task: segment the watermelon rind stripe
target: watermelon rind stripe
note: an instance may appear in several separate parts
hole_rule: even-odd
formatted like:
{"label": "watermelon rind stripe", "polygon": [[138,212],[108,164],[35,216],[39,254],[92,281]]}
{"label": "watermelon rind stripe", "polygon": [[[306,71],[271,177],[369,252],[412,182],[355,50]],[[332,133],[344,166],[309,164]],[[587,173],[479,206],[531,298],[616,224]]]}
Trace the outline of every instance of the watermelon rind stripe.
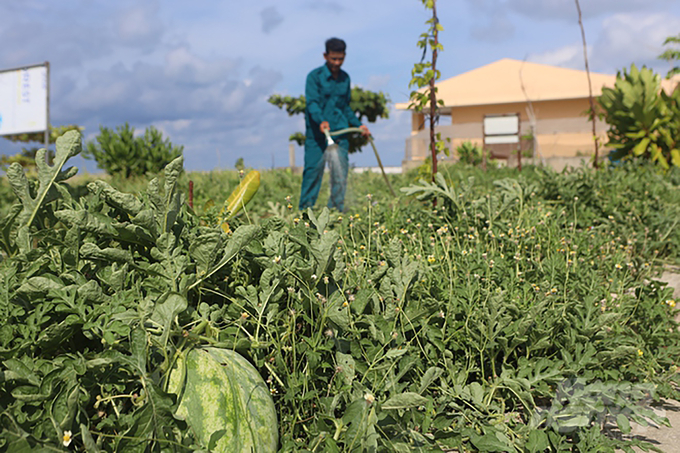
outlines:
{"label": "watermelon rind stripe", "polygon": [[168,379],[168,391],[178,395],[179,403],[176,416],[185,420],[201,443],[206,447],[214,431],[224,430],[223,436],[217,441],[213,452],[259,452],[275,452],[278,444],[278,433],[275,408],[267,387],[258,372],[244,357],[232,350],[210,347],[198,347],[180,355]]}

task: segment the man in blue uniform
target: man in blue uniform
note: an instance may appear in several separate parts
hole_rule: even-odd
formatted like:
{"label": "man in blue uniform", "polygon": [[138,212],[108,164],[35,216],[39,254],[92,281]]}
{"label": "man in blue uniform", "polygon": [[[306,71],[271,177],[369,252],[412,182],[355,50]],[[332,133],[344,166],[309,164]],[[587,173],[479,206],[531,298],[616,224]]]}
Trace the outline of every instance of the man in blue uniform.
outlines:
{"label": "man in blue uniform", "polygon": [[346,45],[342,39],[332,38],[325,42],[324,65],[311,71],[307,76],[305,92],[306,102],[305,120],[306,124],[305,161],[299,206],[301,210],[314,206],[319,194],[326,160],[329,162],[331,192],[328,207],[343,211],[347,177],[349,165],[348,154],[349,141],[345,134],[333,137],[339,148],[337,153],[325,155],[327,140],[324,134],[325,130],[334,131],[350,127],[360,127],[364,136],[370,136],[368,128],[361,123],[350,107],[350,79],[348,74],[340,68],[344,61]]}

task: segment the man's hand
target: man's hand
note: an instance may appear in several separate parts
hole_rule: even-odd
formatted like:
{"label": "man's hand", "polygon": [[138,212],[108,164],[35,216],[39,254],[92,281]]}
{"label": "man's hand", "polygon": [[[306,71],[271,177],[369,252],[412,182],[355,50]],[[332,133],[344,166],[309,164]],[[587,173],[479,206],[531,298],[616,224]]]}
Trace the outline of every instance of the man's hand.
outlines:
{"label": "man's hand", "polygon": [[328,121],[322,121],[319,128],[320,128],[320,130],[323,134],[326,130],[330,131],[330,127]]}
{"label": "man's hand", "polygon": [[363,125],[362,125],[358,128],[361,129],[361,133],[363,137],[369,137],[371,134],[367,126]]}

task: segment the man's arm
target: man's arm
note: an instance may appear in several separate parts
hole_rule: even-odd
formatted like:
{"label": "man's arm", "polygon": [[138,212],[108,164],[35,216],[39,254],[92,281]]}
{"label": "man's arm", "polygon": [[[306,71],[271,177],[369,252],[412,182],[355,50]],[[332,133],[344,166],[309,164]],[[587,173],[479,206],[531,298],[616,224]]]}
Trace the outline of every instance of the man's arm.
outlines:
{"label": "man's arm", "polygon": [[357,127],[363,126],[361,122],[357,117],[353,110],[350,108],[351,94],[351,87],[350,89],[351,84],[348,76],[347,90],[345,95],[346,101],[343,112],[344,115],[347,119],[350,125],[350,126]]}
{"label": "man's arm", "polygon": [[310,117],[313,122],[319,125],[323,123],[329,124],[322,118],[321,97],[319,90],[319,85],[312,72],[307,76],[305,92],[306,106]]}
{"label": "man's arm", "polygon": [[361,134],[365,137],[370,136],[370,132],[367,126],[363,125],[354,112],[350,107],[351,95],[351,90],[349,80],[348,81],[348,87],[346,95],[346,102],[345,107],[343,112],[345,116],[348,120],[349,124],[354,127],[358,127],[362,130]]}

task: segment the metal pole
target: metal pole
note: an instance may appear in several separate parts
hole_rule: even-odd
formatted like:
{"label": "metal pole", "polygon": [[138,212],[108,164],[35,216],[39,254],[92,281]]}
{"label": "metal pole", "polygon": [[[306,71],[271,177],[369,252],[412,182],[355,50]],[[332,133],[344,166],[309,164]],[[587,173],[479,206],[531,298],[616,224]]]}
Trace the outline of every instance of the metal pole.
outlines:
{"label": "metal pole", "polygon": [[483,136],[482,157],[482,170],[486,172],[487,166],[487,156],[486,139],[486,135],[485,120],[484,122],[485,117],[483,117],[482,127],[483,131]]}
{"label": "metal pole", "polygon": [[518,120],[518,148],[517,152],[518,166],[518,171],[520,171],[521,173],[522,168],[522,164],[521,160],[522,156],[522,143],[521,136],[522,138],[521,131],[521,117],[520,112],[516,113]]}
{"label": "metal pole", "polygon": [[50,66],[48,61],[45,62],[46,74],[46,125],[44,137],[45,146],[46,154],[47,159],[49,160],[48,153],[49,149],[50,137]]}

